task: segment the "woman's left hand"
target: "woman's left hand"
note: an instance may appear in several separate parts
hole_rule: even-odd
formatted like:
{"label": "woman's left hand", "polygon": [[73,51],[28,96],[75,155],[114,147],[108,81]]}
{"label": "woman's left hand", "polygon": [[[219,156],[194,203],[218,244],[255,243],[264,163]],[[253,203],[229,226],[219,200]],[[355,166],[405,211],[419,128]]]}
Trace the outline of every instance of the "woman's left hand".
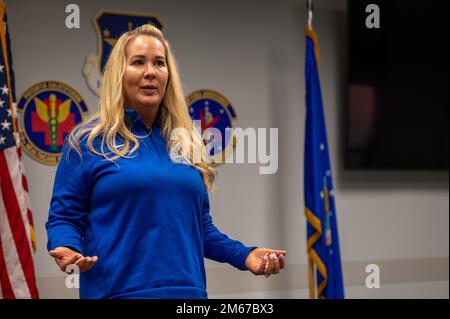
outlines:
{"label": "woman's left hand", "polygon": [[264,275],[268,277],[272,274],[276,274],[280,272],[280,270],[284,268],[285,264],[284,261],[284,257],[288,252],[285,250],[278,250],[266,248],[256,248],[249,253],[245,262],[247,269],[255,275]]}

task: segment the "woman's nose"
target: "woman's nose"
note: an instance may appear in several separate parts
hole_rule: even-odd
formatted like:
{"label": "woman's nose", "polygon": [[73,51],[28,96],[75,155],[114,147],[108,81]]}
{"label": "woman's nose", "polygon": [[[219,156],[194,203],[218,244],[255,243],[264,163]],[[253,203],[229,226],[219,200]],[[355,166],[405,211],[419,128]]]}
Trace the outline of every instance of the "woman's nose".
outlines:
{"label": "woman's nose", "polygon": [[146,68],[144,76],[147,78],[152,78],[156,77],[156,72],[155,68],[151,65],[150,65]]}

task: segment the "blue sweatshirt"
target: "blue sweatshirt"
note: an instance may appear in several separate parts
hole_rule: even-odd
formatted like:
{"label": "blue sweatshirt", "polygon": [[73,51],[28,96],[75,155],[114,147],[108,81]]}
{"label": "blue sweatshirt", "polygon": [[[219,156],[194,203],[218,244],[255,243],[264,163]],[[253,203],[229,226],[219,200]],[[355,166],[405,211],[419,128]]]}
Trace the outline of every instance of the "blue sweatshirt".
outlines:
{"label": "blue sweatshirt", "polygon": [[[98,262],[92,269],[80,274],[80,298],[207,298],[204,257],[220,262],[226,262],[241,270],[246,270],[245,259],[254,247],[248,247],[220,232],[212,222],[208,194],[198,170],[191,166],[173,163],[170,159],[165,141],[161,135],[159,116],[155,121],[150,134],[139,114],[131,109],[125,109],[125,118],[132,132],[141,139],[139,149],[129,158],[116,159],[116,164],[88,151],[85,141],[81,143],[82,158],[66,143],[57,169],[46,227],[48,236],[48,251],[60,246],[70,247],[86,256],[98,256]],[[97,150],[100,146],[100,138],[93,143]]]}

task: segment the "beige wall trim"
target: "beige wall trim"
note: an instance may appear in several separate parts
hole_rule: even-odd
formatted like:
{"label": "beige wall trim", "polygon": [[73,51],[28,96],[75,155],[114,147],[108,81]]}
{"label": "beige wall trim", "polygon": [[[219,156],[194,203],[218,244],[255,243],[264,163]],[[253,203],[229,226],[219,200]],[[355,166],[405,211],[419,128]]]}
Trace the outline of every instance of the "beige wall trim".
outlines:
{"label": "beige wall trim", "polygon": [[[380,285],[389,284],[415,282],[449,281],[449,257],[438,257],[436,258],[429,258],[375,261],[355,261],[343,263],[345,286],[364,286],[366,278],[369,274],[365,272],[366,266],[370,264],[378,264],[380,271]],[[235,269],[229,266],[220,266],[207,269],[208,289],[208,294],[244,293],[266,291],[284,291],[308,288],[307,277],[307,266],[303,264],[288,264],[280,276],[272,276],[267,279],[262,276],[256,276]],[[42,298],[78,298],[78,289],[69,289],[65,287],[65,276],[56,277],[37,277],[39,291]]]}
{"label": "beige wall trim", "polygon": [[[380,272],[380,284],[389,284],[415,282],[442,281],[449,279],[449,257],[440,257],[436,258],[429,258],[375,261],[355,261],[343,263],[344,279],[345,286],[365,286],[366,277],[370,274],[365,272],[366,266],[370,264],[375,264],[379,266]],[[272,276],[267,279],[262,276],[256,276],[250,275],[246,272],[240,272],[228,267],[224,267],[212,268],[207,270],[208,280],[208,292],[211,294],[221,294],[241,292],[266,291],[277,291],[303,289],[308,289],[307,274],[307,264],[287,264],[283,274],[276,276]]]}

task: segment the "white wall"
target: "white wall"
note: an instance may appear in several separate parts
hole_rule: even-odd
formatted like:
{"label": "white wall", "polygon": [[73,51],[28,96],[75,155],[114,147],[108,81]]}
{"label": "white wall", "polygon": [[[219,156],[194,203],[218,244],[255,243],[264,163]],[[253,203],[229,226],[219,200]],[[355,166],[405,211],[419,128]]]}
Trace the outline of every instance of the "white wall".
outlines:
{"label": "white wall", "polygon": [[[221,91],[233,104],[238,114],[238,127],[279,127],[279,169],[276,175],[260,175],[256,164],[235,164],[219,167],[218,193],[212,195],[212,215],[217,226],[227,234],[246,243],[289,250],[285,274],[266,280],[215,262],[207,261],[209,297],[268,297],[307,298],[305,220],[303,213],[303,149],[305,116],[304,93],[304,34],[305,18],[304,1],[179,1],[76,1],[81,11],[81,27],[78,31],[65,29],[65,7],[70,1],[47,0],[43,1],[17,0],[8,2],[8,14],[18,97],[34,83],[45,80],[60,80],[74,87],[84,98],[91,110],[96,109],[96,98],[88,89],[80,72],[87,53],[97,52],[97,38],[90,19],[101,9],[112,9],[150,12],[160,17],[165,25],[166,35],[175,50],[187,94],[202,87]],[[449,206],[448,174],[404,172],[343,172],[340,152],[342,148],[341,117],[345,99],[346,57],[345,1],[323,1],[317,1],[314,22],[321,50],[321,67],[320,72],[335,185],[335,194],[347,296],[355,298],[380,298],[427,297],[448,298]],[[77,297],[77,292],[64,289],[63,277],[47,253],[45,228],[55,168],[42,165],[25,155],[38,244],[35,262],[41,298]],[[365,289],[365,264],[376,263],[381,267],[381,288],[376,291]]]}

